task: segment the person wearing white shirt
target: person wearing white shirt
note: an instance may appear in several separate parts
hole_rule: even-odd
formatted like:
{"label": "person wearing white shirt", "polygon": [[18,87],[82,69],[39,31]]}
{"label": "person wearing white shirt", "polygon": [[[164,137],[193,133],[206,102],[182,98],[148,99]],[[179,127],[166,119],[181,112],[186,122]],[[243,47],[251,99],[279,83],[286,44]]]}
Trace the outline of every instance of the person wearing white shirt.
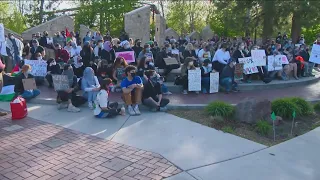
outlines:
{"label": "person wearing white shirt", "polygon": [[220,73],[221,73],[223,69],[229,62],[231,57],[230,58],[230,54],[229,51],[226,51],[227,47],[227,44],[223,43],[225,44],[222,44],[220,49],[217,50],[214,56],[212,61],[213,65],[213,68]]}
{"label": "person wearing white shirt", "polygon": [[94,49],[94,54],[96,58],[102,57],[101,56],[101,52],[103,48],[103,40],[99,40],[97,43],[96,47]]}
{"label": "person wearing white shirt", "polygon": [[110,118],[121,114],[121,109],[118,108],[118,104],[117,102],[111,103],[109,103],[109,92],[110,94],[109,88],[111,87],[108,87],[112,84],[112,80],[109,78],[102,80],[102,86],[101,84],[100,90],[97,95],[97,97],[95,103],[94,116],[98,118]]}
{"label": "person wearing white shirt", "polygon": [[205,47],[198,52],[198,57],[200,62],[198,63],[202,64],[203,63],[205,59],[209,59],[211,62],[211,57],[210,48],[207,44]]}
{"label": "person wearing white shirt", "polygon": [[77,46],[75,42],[71,42],[71,48],[69,54],[70,54],[70,58],[73,63],[74,72],[77,77],[82,77],[83,75],[84,68],[83,66],[82,57],[80,55],[81,50],[82,50],[81,46]]}

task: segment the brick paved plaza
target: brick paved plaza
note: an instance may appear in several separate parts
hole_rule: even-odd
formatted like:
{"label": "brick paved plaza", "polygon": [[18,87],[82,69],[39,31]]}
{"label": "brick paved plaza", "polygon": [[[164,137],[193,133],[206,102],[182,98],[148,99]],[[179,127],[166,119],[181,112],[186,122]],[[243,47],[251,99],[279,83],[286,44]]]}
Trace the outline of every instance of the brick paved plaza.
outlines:
{"label": "brick paved plaza", "polygon": [[11,120],[11,114],[0,118],[0,144],[0,180],[30,180],[39,179],[43,180],[48,179],[77,179],[91,179],[98,180],[102,179],[115,180],[157,180],[172,176],[182,171],[176,167],[161,155],[99,138],[33,119],[28,117],[22,120],[14,121]]}

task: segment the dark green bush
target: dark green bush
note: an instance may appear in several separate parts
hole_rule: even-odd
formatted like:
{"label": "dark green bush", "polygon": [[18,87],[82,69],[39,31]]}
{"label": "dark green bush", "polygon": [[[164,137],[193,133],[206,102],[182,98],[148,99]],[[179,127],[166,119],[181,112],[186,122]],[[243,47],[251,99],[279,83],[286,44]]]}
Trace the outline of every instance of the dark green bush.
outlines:
{"label": "dark green bush", "polygon": [[314,110],[316,111],[320,111],[320,102],[319,102],[315,104],[314,105]]}
{"label": "dark green bush", "polygon": [[261,120],[257,122],[256,127],[256,131],[260,134],[265,136],[269,134],[268,133],[272,130],[272,126],[270,125],[268,121],[264,120]]}
{"label": "dark green bush", "polygon": [[278,116],[280,116],[284,118],[291,118],[292,116],[293,111],[295,110],[297,115],[300,115],[301,113],[301,109],[290,99],[292,98],[282,98],[280,99],[274,100],[272,103],[272,111]]}
{"label": "dark green bush", "polygon": [[232,117],[234,113],[234,107],[231,105],[221,101],[216,101],[207,105],[207,107],[205,109],[208,114],[212,116],[231,117]]}
{"label": "dark green bush", "polygon": [[294,98],[290,98],[290,99],[293,103],[297,105],[297,106],[300,110],[300,114],[297,113],[297,115],[309,115],[313,113],[313,109],[310,103],[303,99],[298,97],[292,97]]}

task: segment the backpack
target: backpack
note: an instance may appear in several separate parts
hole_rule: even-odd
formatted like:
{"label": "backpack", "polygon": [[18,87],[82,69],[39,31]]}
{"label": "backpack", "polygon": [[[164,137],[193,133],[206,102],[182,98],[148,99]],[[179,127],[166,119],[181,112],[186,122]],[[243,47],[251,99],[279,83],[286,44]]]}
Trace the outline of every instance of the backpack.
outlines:
{"label": "backpack", "polygon": [[175,77],[174,84],[175,85],[181,85],[182,83],[182,77],[178,75]]}

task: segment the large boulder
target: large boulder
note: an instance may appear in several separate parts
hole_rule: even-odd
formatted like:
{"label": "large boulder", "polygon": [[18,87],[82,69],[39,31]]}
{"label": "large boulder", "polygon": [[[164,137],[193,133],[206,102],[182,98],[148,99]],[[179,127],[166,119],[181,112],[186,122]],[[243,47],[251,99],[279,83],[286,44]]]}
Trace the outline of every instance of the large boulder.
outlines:
{"label": "large boulder", "polygon": [[251,98],[246,98],[238,104],[236,105],[235,112],[235,119],[238,121],[247,123],[251,124],[255,124],[258,121],[263,119],[267,119],[270,117],[271,113],[271,102],[268,100],[258,100]]}

